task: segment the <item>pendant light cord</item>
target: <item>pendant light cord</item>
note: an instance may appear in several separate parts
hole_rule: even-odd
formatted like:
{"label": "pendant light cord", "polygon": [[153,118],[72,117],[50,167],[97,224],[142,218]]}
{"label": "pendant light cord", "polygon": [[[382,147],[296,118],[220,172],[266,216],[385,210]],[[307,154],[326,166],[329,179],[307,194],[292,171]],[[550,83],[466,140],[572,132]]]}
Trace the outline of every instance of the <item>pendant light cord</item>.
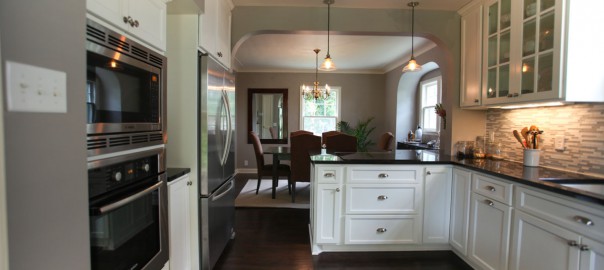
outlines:
{"label": "pendant light cord", "polygon": [[415,3],[412,2],[412,57],[414,57],[414,43],[413,45],[414,37],[414,13]]}
{"label": "pendant light cord", "polygon": [[329,57],[330,53],[329,53],[330,51],[330,7],[331,3],[328,2],[328,47],[327,54]]}

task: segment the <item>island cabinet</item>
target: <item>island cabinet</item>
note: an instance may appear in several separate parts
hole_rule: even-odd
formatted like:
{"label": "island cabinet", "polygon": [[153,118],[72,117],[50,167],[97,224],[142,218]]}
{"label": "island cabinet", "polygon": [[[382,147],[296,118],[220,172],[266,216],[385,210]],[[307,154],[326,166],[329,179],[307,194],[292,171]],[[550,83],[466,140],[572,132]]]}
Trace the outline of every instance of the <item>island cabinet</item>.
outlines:
{"label": "island cabinet", "polygon": [[191,217],[190,210],[192,207],[189,198],[190,187],[192,186],[188,173],[168,183],[169,227],[169,240],[170,262],[169,260],[170,269],[191,269],[191,265],[192,257],[191,252],[192,238],[190,222]]}
{"label": "island cabinet", "polygon": [[471,171],[457,168],[453,168],[452,177],[451,205],[450,228],[450,237],[449,242],[452,248],[462,256],[466,256],[467,254],[468,233],[469,223],[471,185],[471,179],[472,173]]}
{"label": "island cabinet", "polygon": [[602,210],[556,196],[524,188],[517,188],[515,196],[515,207],[513,241],[511,249],[510,269],[604,269],[604,214]]}
{"label": "island cabinet", "polygon": [[[425,250],[430,249],[437,250],[448,249],[448,230],[451,178],[451,166],[387,165],[313,164],[312,169],[311,208],[311,233],[313,254],[318,254],[324,251],[364,251]],[[430,201],[425,203],[426,194],[430,194]],[[426,227],[426,222],[431,224]]]}
{"label": "island cabinet", "polygon": [[102,21],[102,24],[112,29],[125,34],[152,47],[162,53],[166,50],[166,24],[167,8],[166,3],[170,0],[86,0],[87,11],[94,16]]}

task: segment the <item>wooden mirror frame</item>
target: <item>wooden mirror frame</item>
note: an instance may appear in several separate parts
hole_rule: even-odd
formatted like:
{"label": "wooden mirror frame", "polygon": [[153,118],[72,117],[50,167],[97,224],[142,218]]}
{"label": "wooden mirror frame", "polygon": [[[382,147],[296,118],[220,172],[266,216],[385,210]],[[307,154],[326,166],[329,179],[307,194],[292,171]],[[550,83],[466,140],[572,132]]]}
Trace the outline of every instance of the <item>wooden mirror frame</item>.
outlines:
{"label": "wooden mirror frame", "polygon": [[252,88],[248,88],[248,92],[247,105],[248,105],[247,112],[248,123],[247,130],[248,144],[252,144],[252,139],[249,134],[253,129],[253,120],[252,115],[254,115],[254,112],[252,112],[254,94],[283,94],[283,102],[282,106],[283,112],[283,120],[284,138],[280,139],[260,139],[261,143],[266,144],[287,144],[289,135],[288,124],[288,89],[268,89]]}

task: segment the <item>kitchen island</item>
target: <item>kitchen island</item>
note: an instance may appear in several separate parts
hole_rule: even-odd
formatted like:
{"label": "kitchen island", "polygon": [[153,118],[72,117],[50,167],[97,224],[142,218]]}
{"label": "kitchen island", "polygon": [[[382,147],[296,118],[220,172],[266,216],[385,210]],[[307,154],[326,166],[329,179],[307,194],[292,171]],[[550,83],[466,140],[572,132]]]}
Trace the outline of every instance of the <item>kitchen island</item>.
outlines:
{"label": "kitchen island", "polygon": [[[335,155],[311,155],[311,203],[310,226],[313,254],[329,251],[384,251],[451,250],[475,268],[508,269],[522,269],[529,265],[544,269],[551,264],[568,265],[590,264],[604,261],[604,195],[601,188],[604,184],[604,179],[580,174],[539,167],[525,167],[521,164],[504,160],[462,159],[424,150],[398,150],[390,152],[343,153]],[[532,247],[543,246],[558,248],[553,256]],[[543,260],[550,257],[555,260]]]}

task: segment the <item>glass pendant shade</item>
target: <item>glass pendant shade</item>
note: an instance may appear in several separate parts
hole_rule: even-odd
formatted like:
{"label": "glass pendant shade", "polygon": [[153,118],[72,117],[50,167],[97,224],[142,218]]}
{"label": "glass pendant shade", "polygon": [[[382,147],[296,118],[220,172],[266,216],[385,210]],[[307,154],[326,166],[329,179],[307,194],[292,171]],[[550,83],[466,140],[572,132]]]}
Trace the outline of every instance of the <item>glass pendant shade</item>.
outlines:
{"label": "glass pendant shade", "polygon": [[407,65],[403,68],[403,72],[409,72],[418,71],[422,69],[421,65],[418,64],[414,58],[413,56],[409,61]]}
{"label": "glass pendant shade", "polygon": [[336,70],[336,67],[331,58],[329,54],[327,54],[327,55],[321,66],[320,65],[319,70],[326,71],[331,71]]}

